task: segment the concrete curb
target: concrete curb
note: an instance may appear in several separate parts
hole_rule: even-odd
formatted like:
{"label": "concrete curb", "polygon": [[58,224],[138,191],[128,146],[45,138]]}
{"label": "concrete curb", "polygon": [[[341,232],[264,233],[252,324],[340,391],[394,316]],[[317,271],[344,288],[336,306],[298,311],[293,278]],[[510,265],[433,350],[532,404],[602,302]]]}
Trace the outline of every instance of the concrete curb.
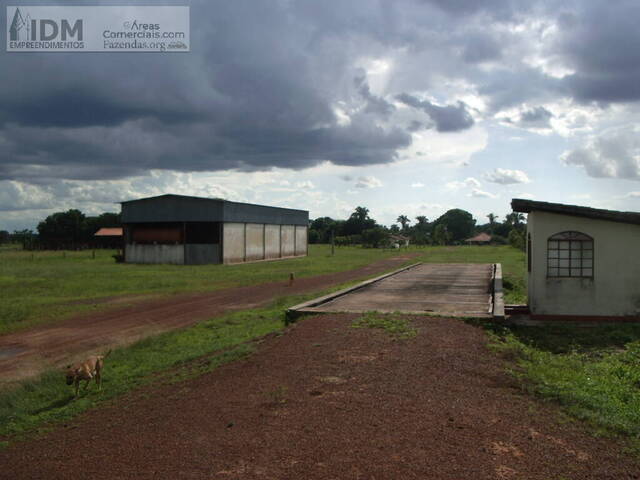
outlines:
{"label": "concrete curb", "polygon": [[494,265],[494,272],[492,280],[492,286],[493,290],[492,295],[492,309],[493,319],[497,321],[505,321],[505,310],[503,292],[502,265],[499,263]]}
{"label": "concrete curb", "polygon": [[314,299],[294,306],[287,309],[285,313],[286,323],[291,323],[304,314],[318,314],[321,312],[312,311],[307,309],[314,307],[367,286],[386,278],[415,267],[422,264],[422,261],[391,272],[360,283],[354,286],[320,297]]}

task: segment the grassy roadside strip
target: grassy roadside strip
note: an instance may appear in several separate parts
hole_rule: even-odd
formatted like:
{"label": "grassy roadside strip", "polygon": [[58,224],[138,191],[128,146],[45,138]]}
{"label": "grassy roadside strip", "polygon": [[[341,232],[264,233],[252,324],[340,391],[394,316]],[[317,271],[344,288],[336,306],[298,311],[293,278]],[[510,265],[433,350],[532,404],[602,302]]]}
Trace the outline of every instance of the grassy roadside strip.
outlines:
{"label": "grassy roadside strip", "polygon": [[210,292],[228,288],[286,281],[292,271],[297,279],[352,270],[404,253],[396,251],[348,247],[338,248],[333,256],[328,245],[310,245],[308,256],[275,261],[227,265],[150,265],[114,263],[111,250],[96,250],[94,259],[91,251],[47,251],[37,252],[15,251],[0,252],[0,289],[7,301],[0,302],[0,334],[21,330],[38,324],[54,322],[74,314],[129,305],[144,298],[187,293]]}
{"label": "grassy roadside strip", "polygon": [[[542,398],[556,402],[571,416],[585,421],[594,428],[596,434],[620,435],[631,440],[631,449],[638,453],[640,449],[640,327],[629,325],[604,325],[595,327],[565,326],[551,327],[546,335],[544,327],[515,328],[515,331],[504,330],[498,333],[490,333],[489,348],[514,363],[509,372],[517,378],[525,390]],[[559,336],[564,333],[564,340]]]}

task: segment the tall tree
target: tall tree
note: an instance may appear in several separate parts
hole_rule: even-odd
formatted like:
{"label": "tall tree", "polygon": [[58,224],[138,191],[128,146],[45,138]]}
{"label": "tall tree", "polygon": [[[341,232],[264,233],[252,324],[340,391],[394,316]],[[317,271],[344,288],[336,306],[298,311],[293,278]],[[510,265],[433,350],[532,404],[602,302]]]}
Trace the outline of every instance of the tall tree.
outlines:
{"label": "tall tree", "polygon": [[520,229],[524,224],[525,220],[525,216],[521,213],[516,212],[512,212],[512,213],[506,215],[505,220],[506,223],[512,226],[517,229]]}
{"label": "tall tree", "polygon": [[402,227],[402,231],[406,231],[407,227],[410,222],[410,220],[407,216],[403,215],[400,215],[397,219],[396,221],[400,223]]}
{"label": "tall tree", "polygon": [[365,207],[358,206],[351,215],[344,225],[344,235],[360,235],[365,230],[373,228],[377,226],[376,221],[369,217],[369,210]]}
{"label": "tall tree", "polygon": [[458,209],[451,209],[441,216],[434,222],[435,226],[442,225],[446,226],[448,232],[451,236],[451,240],[456,241],[460,241],[470,237],[473,233],[475,225],[475,221],[470,213],[464,210]]}
{"label": "tall tree", "polygon": [[76,209],[71,209],[65,212],[58,212],[49,216],[37,226],[40,240],[45,244],[56,248],[73,246],[88,241],[90,237],[94,232],[89,232],[85,215],[80,211]]}
{"label": "tall tree", "polygon": [[438,245],[445,245],[450,243],[452,237],[451,232],[449,232],[447,227],[445,223],[437,224],[434,230],[433,238],[434,242]]}
{"label": "tall tree", "polygon": [[490,212],[487,216],[487,217],[489,220],[489,228],[491,233],[493,234],[496,221],[496,219],[499,217]]}

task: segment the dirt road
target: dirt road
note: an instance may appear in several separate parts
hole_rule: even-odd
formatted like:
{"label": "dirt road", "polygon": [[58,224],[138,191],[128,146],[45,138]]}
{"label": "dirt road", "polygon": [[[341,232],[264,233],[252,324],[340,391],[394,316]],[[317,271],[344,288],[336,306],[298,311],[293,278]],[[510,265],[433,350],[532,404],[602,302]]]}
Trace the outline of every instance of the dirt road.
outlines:
{"label": "dirt road", "polygon": [[335,285],[374,275],[398,267],[416,255],[406,254],[392,258],[382,260],[354,270],[312,277],[296,279],[291,287],[285,278],[281,283],[273,283],[221,290],[215,292],[173,296],[160,299],[141,301],[130,307],[116,308],[94,313],[85,313],[54,324],[41,326],[28,330],[0,336],[0,385],[33,376],[48,368],[61,365],[85,356],[89,353],[103,352],[114,346],[128,344],[147,336],[172,329],[188,326],[231,310],[248,309],[266,305],[276,297],[313,292]]}
{"label": "dirt road", "polygon": [[521,392],[504,372],[504,364],[486,349],[484,332],[459,320],[423,317],[412,320],[419,331],[416,338],[395,342],[382,330],[350,328],[352,316],[330,314],[304,319],[281,335],[267,338],[252,356],[184,383],[144,388],[117,400],[113,405],[97,408],[39,439],[13,445],[0,452],[0,478],[5,479],[312,479],[540,479],[639,479],[640,464],[622,453],[622,445],[612,440],[590,437],[577,423],[560,422],[557,408],[540,403]]}

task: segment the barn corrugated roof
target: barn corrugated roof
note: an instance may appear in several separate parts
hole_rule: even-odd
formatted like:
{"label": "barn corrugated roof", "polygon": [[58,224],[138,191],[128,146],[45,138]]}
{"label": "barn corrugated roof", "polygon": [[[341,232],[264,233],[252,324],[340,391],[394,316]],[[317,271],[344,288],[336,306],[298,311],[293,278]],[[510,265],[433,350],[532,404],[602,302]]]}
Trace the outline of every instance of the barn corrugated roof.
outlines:
{"label": "barn corrugated roof", "polygon": [[259,223],[289,225],[308,225],[308,211],[302,210],[229,201],[218,198],[209,198],[169,194],[138,199],[121,202],[122,208],[122,223],[185,222],[224,222]]}

